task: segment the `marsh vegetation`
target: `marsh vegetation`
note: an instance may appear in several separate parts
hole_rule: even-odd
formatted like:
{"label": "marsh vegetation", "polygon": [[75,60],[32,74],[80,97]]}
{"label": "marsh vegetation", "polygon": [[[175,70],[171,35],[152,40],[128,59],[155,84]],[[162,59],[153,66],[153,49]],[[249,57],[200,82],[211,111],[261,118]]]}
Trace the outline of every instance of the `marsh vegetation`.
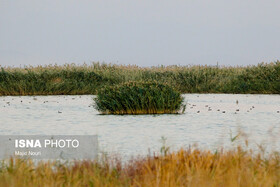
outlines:
{"label": "marsh vegetation", "polygon": [[117,65],[94,63],[91,65],[83,65],[79,66],[74,64],[67,64],[62,66],[54,65],[33,67],[31,66],[21,68],[9,67],[2,67],[0,73],[0,95],[64,95],[87,94],[96,94],[99,90],[105,86],[110,86],[131,81],[140,81],[144,82],[156,80],[160,83],[172,86],[181,93],[247,93],[270,94],[280,94],[280,61],[270,63],[262,63],[256,66],[236,67],[200,66],[162,66],[147,68],[132,66]]}
{"label": "marsh vegetation", "polygon": [[96,98],[94,98],[95,102],[96,109],[103,114],[167,114],[178,113],[182,109],[183,105],[183,98],[180,93],[175,90],[170,86],[162,84],[155,82],[129,82],[118,85],[112,86],[107,86],[99,91]]}
{"label": "marsh vegetation", "polygon": [[151,187],[156,186],[208,186],[244,186],[248,187],[253,186],[280,186],[280,158],[279,153],[275,153],[265,156],[262,153],[254,154],[249,150],[245,150],[239,147],[227,151],[223,150],[212,152],[207,150],[203,151],[197,148],[193,149],[181,150],[172,153],[168,152],[164,154],[132,159],[132,160],[126,163],[121,162],[120,159],[103,159],[97,162],[93,161],[77,161],[73,164],[63,164],[55,162],[42,162],[36,165],[30,160],[11,159],[9,163],[2,164],[0,171],[0,186],[26,186],[30,187],[35,186],[128,186],[147,186]]}

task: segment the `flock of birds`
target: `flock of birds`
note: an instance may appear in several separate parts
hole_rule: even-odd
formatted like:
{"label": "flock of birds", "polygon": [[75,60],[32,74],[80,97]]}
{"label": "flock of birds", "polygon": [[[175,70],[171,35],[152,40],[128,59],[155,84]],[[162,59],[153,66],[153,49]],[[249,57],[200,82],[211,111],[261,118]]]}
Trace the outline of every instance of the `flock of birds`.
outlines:
{"label": "flock of birds", "polygon": [[[252,111],[255,107],[256,106],[252,106],[246,111],[248,112]],[[206,108],[208,108],[208,111],[212,111],[213,110],[209,105],[205,105]],[[225,110],[217,109],[217,111],[222,113],[226,113],[226,111]],[[194,104],[188,104],[191,105],[190,108],[191,109],[193,109],[197,106]],[[236,114],[241,110],[238,108],[237,106],[237,108],[234,113],[235,114]],[[237,101],[236,99],[236,105],[238,106],[239,103],[238,99]],[[198,109],[196,113],[200,113],[200,109],[199,111]],[[279,109],[277,112],[278,113],[280,113]]]}
{"label": "flock of birds", "polygon": [[[12,102],[8,101],[7,100],[6,105],[4,103],[3,107],[9,106],[12,104],[10,103]],[[44,101],[43,102],[42,104],[44,104],[50,102],[46,100]],[[38,100],[35,96],[33,99],[34,100],[36,100],[34,101]],[[58,110],[58,113],[62,113],[63,112]],[[23,103],[23,100],[20,100],[20,103]],[[74,97],[73,96],[72,100],[76,99]],[[90,105],[87,107],[91,107],[93,105]],[[28,107],[26,107],[26,109],[31,109]],[[31,101],[28,101],[28,103],[31,103]],[[14,98],[13,98],[10,100],[14,100]],[[60,103],[58,101],[55,103]],[[81,98],[81,96],[78,97]],[[2,100],[5,101],[5,99]],[[65,99],[65,96],[64,97]],[[66,99],[67,101],[67,98]]]}
{"label": "flock of birds", "polygon": [[[206,108],[208,108],[208,111],[212,111],[213,110],[209,105],[205,105]],[[249,112],[255,108],[255,106],[252,106],[246,111]],[[193,109],[197,106],[194,104],[188,104],[191,105],[190,108],[191,109]],[[226,113],[226,111],[224,110],[217,109],[218,112],[222,111],[220,112],[222,113]],[[3,106],[3,107],[10,106],[10,102],[8,101],[5,103],[8,104]],[[240,109],[238,108],[235,110],[235,114],[238,114],[236,113],[240,111]],[[239,102],[240,101],[236,100],[236,105],[238,106]],[[47,101],[43,101],[43,104],[49,102]],[[34,96],[33,100],[37,100],[36,96],[35,98]],[[198,109],[196,113],[200,113],[200,109],[199,111]],[[58,111],[58,113],[62,113],[62,111]],[[277,113],[280,113],[280,110],[278,110]],[[23,100],[19,101],[22,103],[23,103]],[[72,98],[73,101],[76,98]],[[87,106],[90,107],[91,107],[91,105]],[[27,103],[31,103],[30,101]],[[82,97],[80,96],[79,96],[80,98]],[[14,100],[13,97],[12,100]],[[5,99],[2,100],[5,101]],[[57,103],[59,103],[58,100]],[[26,108],[29,109],[29,107]],[[65,99],[65,96],[64,97]]]}

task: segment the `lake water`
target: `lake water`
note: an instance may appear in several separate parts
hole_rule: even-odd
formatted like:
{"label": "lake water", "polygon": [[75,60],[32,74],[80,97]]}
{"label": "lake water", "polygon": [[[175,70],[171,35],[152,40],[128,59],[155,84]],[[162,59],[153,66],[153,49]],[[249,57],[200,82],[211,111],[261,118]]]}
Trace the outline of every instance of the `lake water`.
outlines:
{"label": "lake water", "polygon": [[177,115],[129,115],[125,116],[107,115],[99,115],[97,111],[93,108],[93,96],[88,95],[78,96],[10,96],[0,97],[0,134],[28,135],[31,134],[37,135],[41,134],[48,135],[88,135],[97,134],[99,139],[100,150],[109,153],[116,153],[124,157],[129,157],[133,155],[145,155],[149,152],[158,152],[162,145],[161,137],[167,138],[167,144],[173,150],[183,147],[188,147],[195,144],[204,148],[215,149],[222,146],[228,147],[232,144],[230,140],[230,134],[235,135],[240,131],[242,135],[239,141],[249,139],[249,146],[256,147],[260,144],[270,148],[280,150],[280,110],[280,95],[246,95],[224,94],[184,94],[185,102],[188,102],[185,114]]}

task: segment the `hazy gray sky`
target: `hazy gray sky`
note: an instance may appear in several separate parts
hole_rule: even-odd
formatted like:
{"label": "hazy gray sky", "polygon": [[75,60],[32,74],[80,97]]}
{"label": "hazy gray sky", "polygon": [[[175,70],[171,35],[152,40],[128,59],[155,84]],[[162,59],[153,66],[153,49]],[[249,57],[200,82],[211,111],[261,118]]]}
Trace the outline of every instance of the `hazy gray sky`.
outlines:
{"label": "hazy gray sky", "polygon": [[79,63],[95,61],[123,64],[135,64],[143,66],[179,64],[183,65],[192,64],[207,64],[212,65],[218,63],[226,65],[239,65],[256,64],[263,61],[268,62],[280,59],[280,0],[133,0],[57,0],[0,0],[0,65],[28,65],[57,63],[61,64],[74,62]]}

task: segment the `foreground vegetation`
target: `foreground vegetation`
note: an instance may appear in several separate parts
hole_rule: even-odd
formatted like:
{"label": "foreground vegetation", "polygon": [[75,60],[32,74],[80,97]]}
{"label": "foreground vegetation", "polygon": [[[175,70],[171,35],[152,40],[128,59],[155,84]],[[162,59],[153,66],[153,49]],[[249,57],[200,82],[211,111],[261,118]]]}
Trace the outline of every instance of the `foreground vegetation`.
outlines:
{"label": "foreground vegetation", "polygon": [[179,92],[175,91],[172,87],[154,82],[129,82],[118,85],[112,86],[108,86],[104,88],[99,91],[96,98],[94,98],[95,102],[96,109],[103,114],[167,114],[178,113],[182,107],[183,99]]}
{"label": "foreground vegetation", "polygon": [[101,88],[130,81],[141,81],[143,82],[156,80],[160,83],[166,84],[172,86],[182,93],[248,93],[271,94],[280,94],[280,61],[272,63],[268,64],[263,63],[256,66],[238,67],[188,66],[175,66],[144,68],[133,66],[112,65],[95,63],[91,65],[86,65],[78,66],[73,64],[69,65],[59,66],[55,65],[45,66],[17,68],[7,67],[2,67],[0,73],[0,95],[49,95],[72,94],[96,94]]}
{"label": "foreground vegetation", "polygon": [[158,186],[162,187],[167,186],[228,186],[242,186],[246,187],[265,186],[280,186],[280,154],[274,153],[265,158],[262,154],[254,154],[249,151],[245,151],[239,147],[230,151],[220,151],[213,153],[209,151],[202,151],[198,149],[181,150],[177,152],[164,154],[160,156],[153,156],[142,158],[134,159],[123,165],[119,160],[109,161],[108,159],[101,162],[85,161],[78,161],[72,165],[53,162],[44,163],[42,162],[36,165],[31,160],[23,160],[11,159],[10,163],[2,165],[0,171],[0,186],[91,186],[148,186],[146,187]]}

